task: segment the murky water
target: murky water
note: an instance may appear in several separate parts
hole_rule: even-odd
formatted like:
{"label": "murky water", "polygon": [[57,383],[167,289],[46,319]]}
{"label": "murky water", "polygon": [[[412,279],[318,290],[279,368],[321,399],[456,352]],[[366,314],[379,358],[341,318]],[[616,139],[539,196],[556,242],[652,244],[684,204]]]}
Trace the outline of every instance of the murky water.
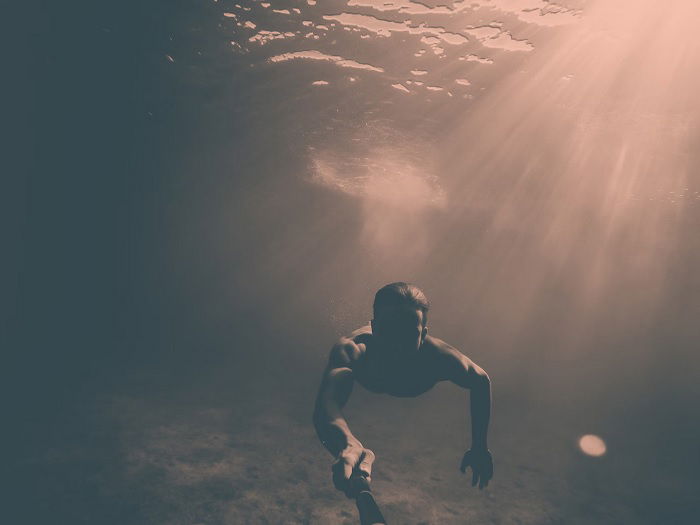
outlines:
{"label": "murky water", "polygon": [[[415,400],[380,398],[357,388],[346,411],[351,429],[376,452],[375,493],[391,523],[692,523],[696,482],[700,356],[700,182],[699,123],[700,49],[693,36],[700,14],[696,2],[594,1],[493,0],[489,1],[217,1],[141,7],[131,16],[90,18],[106,86],[128,84],[131,99],[111,88],[105,125],[126,114],[112,164],[100,187],[89,169],[65,175],[58,194],[80,211],[88,195],[94,232],[86,215],[59,223],[78,233],[63,255],[67,274],[30,267],[27,311],[46,321],[40,334],[25,322],[27,349],[57,343],[73,361],[47,357],[57,371],[40,377],[66,394],[66,407],[26,454],[25,477],[44,497],[36,515],[65,515],[70,523],[355,523],[355,509],[330,484],[330,459],[314,437],[309,414],[326,355],[335,338],[369,321],[373,292],[388,281],[417,282],[432,302],[430,332],[457,347],[488,371],[495,387],[490,443],[496,462],[495,478],[485,493],[475,492],[457,470],[468,437],[467,394],[446,384]],[[63,213],[64,205],[45,198],[45,210]],[[68,487],[91,491],[84,506]],[[26,406],[45,406],[41,388]],[[71,387],[59,378],[80,376]]]}

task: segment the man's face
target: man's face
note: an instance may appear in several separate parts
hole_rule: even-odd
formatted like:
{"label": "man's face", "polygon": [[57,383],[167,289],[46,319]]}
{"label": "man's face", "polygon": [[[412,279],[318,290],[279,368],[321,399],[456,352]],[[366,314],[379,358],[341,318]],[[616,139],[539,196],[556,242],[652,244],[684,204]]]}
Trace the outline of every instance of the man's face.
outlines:
{"label": "man's face", "polygon": [[423,327],[423,311],[407,305],[396,307],[384,308],[377,312],[375,317],[372,321],[372,333],[377,338],[380,345],[385,351],[398,354],[411,354],[418,351],[427,333],[427,327]]}

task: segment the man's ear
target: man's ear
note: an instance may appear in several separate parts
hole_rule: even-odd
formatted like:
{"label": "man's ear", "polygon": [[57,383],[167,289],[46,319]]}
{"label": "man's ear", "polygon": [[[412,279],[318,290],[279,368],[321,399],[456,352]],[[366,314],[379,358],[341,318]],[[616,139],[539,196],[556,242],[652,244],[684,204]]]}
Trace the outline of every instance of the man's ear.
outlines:
{"label": "man's ear", "polygon": [[427,335],[428,329],[427,325],[426,327],[425,325],[422,330],[422,339],[424,340]]}

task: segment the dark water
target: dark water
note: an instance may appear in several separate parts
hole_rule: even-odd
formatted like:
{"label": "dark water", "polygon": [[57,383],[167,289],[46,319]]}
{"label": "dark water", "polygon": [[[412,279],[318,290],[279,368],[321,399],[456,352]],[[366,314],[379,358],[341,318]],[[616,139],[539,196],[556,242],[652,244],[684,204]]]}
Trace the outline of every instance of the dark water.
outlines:
{"label": "dark water", "polygon": [[[441,385],[418,400],[376,397],[357,388],[346,411],[352,429],[377,455],[373,490],[391,523],[694,523],[698,459],[699,288],[698,107],[691,94],[698,51],[684,44],[669,92],[643,67],[638,82],[617,80],[628,56],[646,62],[658,59],[611,43],[608,62],[582,60],[570,37],[585,20],[554,28],[522,21],[511,11],[471,11],[443,23],[426,15],[427,24],[453,32],[491,22],[534,45],[530,52],[489,47],[467,32],[471,43],[419,56],[421,34],[368,35],[332,27],[316,41],[281,39],[237,53],[231,46],[250,37],[224,11],[278,32],[298,30],[301,18],[321,25],[347,5],[273,4],[274,9],[301,9],[297,19],[249,3],[184,1],[123,4],[90,3],[35,8],[29,42],[18,51],[29,74],[30,169],[12,201],[19,225],[9,273],[8,387],[12,523],[355,523],[355,509],[330,483],[330,458],[316,440],[309,416],[327,351],[336,337],[369,321],[372,293],[384,283],[402,279],[419,283],[433,303],[430,332],[458,347],[488,371],[495,391],[490,443],[496,462],[495,478],[485,493],[470,488],[457,469],[468,442],[468,398],[455,385]],[[383,74],[320,60],[265,62],[270,56],[310,49],[383,68]],[[608,454],[595,459],[580,453],[576,440],[589,432],[605,439]],[[405,83],[413,68],[424,68],[437,91]],[[678,42],[684,42],[682,9],[666,25],[680,24]],[[457,60],[471,53],[494,64]],[[665,37],[657,42],[662,50],[677,48]],[[559,72],[574,71],[575,88]],[[383,13],[383,20],[400,21],[403,15]]]}

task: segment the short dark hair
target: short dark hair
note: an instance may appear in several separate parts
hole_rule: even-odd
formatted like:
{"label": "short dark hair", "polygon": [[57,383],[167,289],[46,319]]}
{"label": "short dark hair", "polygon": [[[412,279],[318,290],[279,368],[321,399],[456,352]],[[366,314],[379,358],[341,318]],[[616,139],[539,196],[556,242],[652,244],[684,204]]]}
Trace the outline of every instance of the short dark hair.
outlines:
{"label": "short dark hair", "polygon": [[403,305],[409,305],[421,310],[423,314],[423,326],[427,325],[427,316],[430,306],[428,300],[423,292],[416,286],[410,283],[402,282],[396,282],[385,285],[376,292],[373,304],[373,314],[376,319],[378,310],[387,307],[395,307]]}

